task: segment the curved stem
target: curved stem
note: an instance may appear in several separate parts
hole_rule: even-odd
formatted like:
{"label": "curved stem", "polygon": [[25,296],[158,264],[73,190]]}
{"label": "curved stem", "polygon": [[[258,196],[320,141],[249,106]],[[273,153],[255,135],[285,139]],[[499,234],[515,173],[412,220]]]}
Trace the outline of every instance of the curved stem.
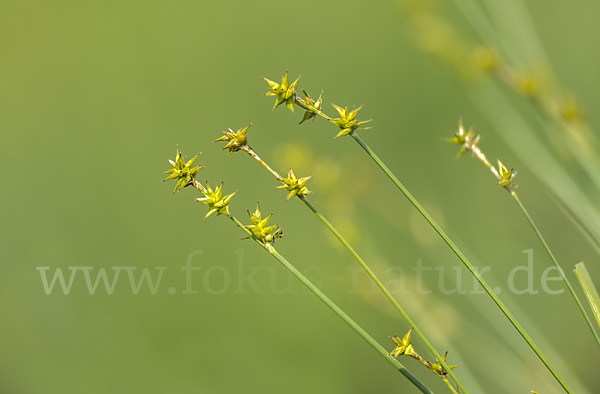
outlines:
{"label": "curved stem", "polygon": [[498,297],[493,290],[470,262],[423,207],[404,186],[391,171],[360,137],[354,133],[350,134],[355,140],[375,162],[388,177],[435,230],[476,279],[504,314],[550,372],[567,393],[573,392],[563,379],[554,368],[531,338],[504,304]]}
{"label": "curved stem", "polygon": [[544,238],[523,204],[514,191],[511,194],[528,221],[546,251],[559,272],[564,282],[582,314],[594,337],[597,344],[600,346],[600,338],[591,320],[568,278],[566,276],[564,271],[558,262]]}
{"label": "curved stem", "polygon": [[416,387],[423,393],[432,394],[434,393],[397,360],[393,357],[373,338],[359,325],[352,319],[338,306],[330,299],[314,284],[273,248],[269,248],[253,236],[251,232],[240,222],[234,217],[230,215],[230,219],[257,243],[266,250],[300,281],[323,302],[359,335],[397,370],[402,374]]}

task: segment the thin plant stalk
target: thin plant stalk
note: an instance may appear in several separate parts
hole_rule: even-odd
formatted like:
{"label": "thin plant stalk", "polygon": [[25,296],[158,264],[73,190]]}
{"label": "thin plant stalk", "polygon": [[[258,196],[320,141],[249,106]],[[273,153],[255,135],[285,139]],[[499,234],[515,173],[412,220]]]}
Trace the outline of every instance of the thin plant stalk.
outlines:
{"label": "thin plant stalk", "polygon": [[[486,166],[499,181],[499,184],[505,188],[514,199],[538,238],[560,274],[562,279],[565,284],[583,316],[597,344],[600,346],[600,339],[594,326],[582,303],[576,293],[570,281],[566,276],[564,271],[532,218],[516,193],[512,180],[516,174],[513,170],[509,171],[499,162],[500,171],[493,166],[478,146],[479,136],[473,136],[471,131],[465,133],[464,129],[461,122],[459,131],[454,137],[464,141],[462,144],[461,152],[468,150]],[[501,174],[505,174],[506,178]],[[457,139],[458,142],[462,142]]]}
{"label": "thin plant stalk", "polygon": [[[378,156],[353,130],[349,135],[353,138],[404,195],[432,227],[462,262],[468,270],[477,280],[486,292],[531,348],[557,381],[567,393],[574,393],[571,389],[542,352],[529,335],[485,280],[472,264],[419,202],[412,195]],[[316,111],[312,112],[331,122],[332,118],[320,110]],[[299,101],[297,97],[296,102],[300,107],[305,108]]]}
{"label": "thin plant stalk", "polygon": [[[298,195],[297,197],[315,214],[348,251],[357,261],[364,270],[404,319],[408,323],[430,351],[440,362],[442,366],[464,394],[468,394],[469,392],[460,380],[437,351],[425,335],[397,301],[386,287],[355,250],[339,232],[304,195]],[[245,145],[239,149],[247,153],[279,180],[283,178],[254,152],[249,146]]]}
{"label": "thin plant stalk", "polygon": [[559,272],[565,284],[576,303],[588,326],[598,346],[600,346],[600,338],[589,316],[574,289],[570,281],[565,274],[564,270],[562,268],[535,223],[516,193],[512,190],[511,194],[528,221],[546,251]]}
{"label": "thin plant stalk", "polygon": [[416,387],[423,393],[432,394],[434,393],[426,386],[397,360],[388,353],[386,349],[382,346],[373,338],[357,323],[329,298],[314,284],[273,248],[268,249],[265,244],[255,238],[247,228],[233,216],[229,218],[257,243],[266,250],[276,259],[311,291],[360,336],[397,370],[403,375]]}
{"label": "thin plant stalk", "polygon": [[521,325],[495,293],[484,278],[483,278],[472,264],[425,209],[412,195],[391,171],[375,153],[355,132],[349,135],[351,135],[355,140],[375,162],[380,168],[426,220],[456,255],[470,272],[478,281],[483,288],[531,348],[557,381],[567,393],[574,393],[571,389],[560,375],[555,369],[532,339]]}
{"label": "thin plant stalk", "polygon": [[458,393],[454,387],[452,385],[447,379],[443,379],[446,384],[453,394],[458,394]]}
{"label": "thin plant stalk", "polygon": [[586,295],[586,297],[593,312],[597,323],[600,327],[600,297],[594,284],[583,262],[580,263],[576,264],[575,272],[580,284]]}

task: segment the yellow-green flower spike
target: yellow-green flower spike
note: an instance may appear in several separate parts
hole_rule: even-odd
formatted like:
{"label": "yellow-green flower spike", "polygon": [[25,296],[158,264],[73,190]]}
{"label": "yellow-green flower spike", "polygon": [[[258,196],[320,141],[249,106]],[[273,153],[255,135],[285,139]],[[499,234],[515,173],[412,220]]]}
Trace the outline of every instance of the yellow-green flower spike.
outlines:
{"label": "yellow-green flower spike", "polygon": [[242,129],[235,131],[229,128],[228,131],[223,131],[224,135],[212,142],[226,141],[227,143],[222,150],[229,149],[229,154],[239,151],[242,147],[247,146],[247,132],[251,124]]}
{"label": "yellow-green flower spike", "polygon": [[461,156],[468,150],[472,151],[474,147],[476,147],[479,141],[480,136],[475,136],[472,129],[469,129],[469,131],[465,131],[462,121],[460,119],[459,126],[459,130],[454,133],[452,138],[447,139],[447,141],[456,144],[461,145],[457,158]]}
{"label": "yellow-green flower spike", "polygon": [[[433,372],[444,379],[446,379],[447,371],[441,366],[440,362],[436,359],[436,364],[428,363],[428,368]],[[448,365],[448,367],[452,370],[458,367],[460,365]],[[442,357],[445,363],[447,355],[447,351]]]}
{"label": "yellow-green flower spike", "polygon": [[396,348],[389,354],[395,358],[401,355],[407,355],[411,356],[416,355],[416,353],[410,341],[412,329],[410,329],[405,336],[401,339],[396,335],[389,338],[396,344]]}
{"label": "yellow-green flower spike", "polygon": [[286,190],[289,192],[286,199],[288,200],[294,196],[301,196],[305,195],[312,194],[305,185],[308,180],[312,178],[312,176],[305,177],[297,179],[292,169],[290,169],[288,173],[288,177],[278,179],[285,185],[278,186],[278,188]]}
{"label": "yellow-green flower spike", "polygon": [[270,89],[270,91],[264,94],[268,96],[273,96],[277,97],[273,110],[283,103],[285,103],[292,113],[294,112],[294,104],[296,97],[296,90],[300,76],[294,82],[290,84],[288,78],[288,74],[287,70],[285,74],[282,78],[282,82],[280,84],[266,78],[262,77],[268,84]]}
{"label": "yellow-green flower spike", "polygon": [[362,106],[351,111],[349,111],[348,106],[342,108],[332,103],[332,105],[336,110],[340,116],[340,118],[330,119],[331,122],[338,126],[340,130],[334,138],[336,138],[350,134],[360,127],[373,120],[369,120],[360,122],[355,119],[358,112],[362,107]]}
{"label": "yellow-green flower spike", "polygon": [[502,161],[498,160],[498,173],[500,177],[498,184],[501,186],[511,190],[517,187],[517,185],[513,183],[514,177],[516,176],[517,172],[513,169],[508,170],[501,162]]}
{"label": "yellow-green flower spike", "polygon": [[252,225],[256,225],[262,221],[262,215],[260,211],[260,206],[258,201],[257,204],[256,212],[252,213],[248,210],[247,211],[251,221]]}
{"label": "yellow-green flower spike", "polygon": [[315,118],[321,109],[322,104],[323,90],[319,97],[316,101],[312,99],[308,93],[303,90],[305,96],[305,100],[298,100],[299,105],[306,110],[306,111],[302,120],[299,124],[301,124],[306,121]]}
{"label": "yellow-green flower spike", "polygon": [[169,162],[174,168],[164,172],[169,175],[163,182],[174,179],[178,179],[176,185],[173,191],[173,193],[191,184],[193,179],[203,167],[199,165],[195,167],[193,166],[196,159],[198,158],[199,154],[198,154],[188,161],[185,162],[181,153],[177,146],[177,151],[175,161],[169,159]]}
{"label": "yellow-green flower spike", "polygon": [[257,238],[267,246],[269,250],[271,250],[270,243],[274,243],[275,240],[284,236],[281,229],[280,229],[279,225],[275,225],[269,226],[269,222],[272,216],[272,214],[263,219],[260,210],[258,203],[257,205],[257,209],[254,213],[248,212],[250,219],[252,224],[245,226],[246,228],[252,232],[253,236]]}
{"label": "yellow-green flower spike", "polygon": [[230,216],[229,211],[229,202],[236,193],[235,192],[224,197],[222,195],[222,191],[223,183],[217,187],[216,186],[214,192],[210,187],[207,181],[205,191],[202,191],[204,197],[195,199],[196,201],[201,202],[209,206],[209,210],[205,216],[205,219],[214,213],[218,215],[223,214]]}

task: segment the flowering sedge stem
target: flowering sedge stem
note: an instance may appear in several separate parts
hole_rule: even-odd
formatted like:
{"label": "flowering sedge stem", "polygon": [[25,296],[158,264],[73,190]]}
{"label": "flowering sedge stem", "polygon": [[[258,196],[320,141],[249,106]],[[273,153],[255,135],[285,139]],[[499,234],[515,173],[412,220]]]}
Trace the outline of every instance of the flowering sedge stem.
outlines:
{"label": "flowering sedge stem", "polygon": [[[373,281],[397,310],[404,319],[413,329],[425,345],[440,362],[443,367],[460,388],[464,394],[468,394],[468,391],[459,379],[449,367],[427,338],[407,313],[400,305],[363,259],[358,254],[354,249],[337,230],[317,209],[304,195],[298,195],[297,197],[313,212],[343,245],[358,262]],[[264,167],[279,180],[283,178],[265,162],[248,146],[244,146],[239,149],[247,153]]]}
{"label": "flowering sedge stem", "polygon": [[576,303],[590,329],[598,345],[600,346],[600,338],[591,320],[568,278],[566,276],[562,268],[539,230],[523,204],[514,191],[510,193],[527,219],[541,243],[559,272],[564,282]]}
{"label": "flowering sedge stem", "polygon": [[464,394],[468,394],[468,390],[464,386],[460,380],[448,366],[444,359],[435,349],[424,334],[397,301],[366,263],[354,249],[337,230],[316,208],[305,196],[300,196],[300,198],[305,204],[325,225],[343,245],[357,261],[377,286],[419,337],[425,345],[438,360],[449,375],[458,385]]}
{"label": "flowering sedge stem", "polygon": [[322,301],[347,324],[368,343],[397,370],[402,374],[416,387],[423,393],[433,394],[433,392],[428,388],[416,377],[397,360],[388,353],[386,349],[382,346],[330,299],[314,284],[273,248],[267,249],[266,245],[254,237],[250,231],[240,222],[234,217],[230,215],[230,219],[256,242],[267,251]]}
{"label": "flowering sedge stem", "polygon": [[351,133],[351,135],[356,141],[375,162],[388,177],[435,230],[477,280],[500,309],[550,372],[567,393],[573,392],[563,379],[546,358],[538,347],[512,314],[493,291],[486,281],[435,221],[427,212],[424,208],[412,195],[366,143],[355,133]]}
{"label": "flowering sedge stem", "polygon": [[600,346],[600,340],[593,324],[582,303],[579,299],[574,289],[541,233],[530,215],[520,200],[515,190],[516,185],[511,181],[516,174],[514,170],[507,170],[505,166],[498,160],[498,169],[492,166],[485,155],[478,146],[479,136],[473,137],[471,131],[465,133],[461,121],[459,130],[449,142],[463,144],[459,156],[467,150],[472,152],[493,174],[498,181],[498,184],[504,187],[514,199],[533,229],[536,235],[541,242],[561,276],[562,279],[565,283],[590,329],[598,345]]}

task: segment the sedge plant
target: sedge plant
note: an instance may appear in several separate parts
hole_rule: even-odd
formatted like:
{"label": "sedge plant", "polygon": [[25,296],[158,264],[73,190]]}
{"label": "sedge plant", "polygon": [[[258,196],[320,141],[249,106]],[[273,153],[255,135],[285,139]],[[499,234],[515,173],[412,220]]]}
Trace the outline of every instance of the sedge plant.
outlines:
{"label": "sedge plant", "polygon": [[[209,209],[204,218],[208,217],[214,214],[226,216],[239,228],[246,234],[246,239],[251,239],[271,255],[337,315],[364,340],[421,392],[427,394],[434,394],[431,390],[414,375],[346,313],[293,265],[277,251],[273,245],[276,239],[284,237],[279,225],[269,225],[272,214],[263,219],[259,206],[253,214],[248,211],[250,221],[250,225],[244,225],[234,216],[230,212],[230,202],[236,192],[223,196],[223,183],[212,189],[207,181],[205,186],[195,179],[202,166],[200,165],[194,166],[197,155],[186,162],[177,147],[176,159],[169,161],[173,168],[165,172],[170,175],[163,181],[176,180],[176,184],[173,193],[177,192],[186,187],[192,187],[203,195],[195,200],[207,205]],[[430,369],[444,378],[445,374],[441,366],[437,364],[431,364]]]}
{"label": "sedge plant", "polygon": [[[436,359],[436,363],[443,369],[443,373],[429,367],[449,385],[446,375],[449,375],[463,393],[467,394],[468,390],[463,383],[454,373],[451,366],[446,364],[446,355],[440,355],[423,332],[364,260],[336,228],[315,206],[307,197],[313,193],[305,186],[312,176],[297,178],[292,169],[288,171],[287,177],[283,177],[264,161],[248,144],[248,131],[250,125],[236,131],[229,129],[223,132],[223,135],[214,142],[227,142],[222,150],[228,150],[229,154],[240,151],[245,152],[273,175],[282,185],[277,187],[288,192],[287,200],[296,197],[309,208],[357,261],[363,269],[408,324],[417,334]],[[285,92],[290,92],[289,97],[293,97],[293,90],[297,83],[288,84],[287,72],[283,79],[281,91],[285,93],[277,99],[276,106],[290,101]],[[306,93],[306,100],[310,100],[313,105],[320,105],[322,96],[315,102]],[[307,111],[302,122],[311,118],[311,113]],[[293,105],[287,104],[288,108],[293,109]],[[423,365],[427,366],[432,364],[422,362]]]}
{"label": "sedge plant", "polygon": [[572,394],[572,390],[511,312],[496,294],[484,278],[433,218],[379,157],[355,131],[372,120],[360,121],[355,118],[362,107],[350,110],[347,105],[343,108],[332,103],[339,116],[338,118],[333,118],[322,111],[321,107],[322,97],[316,102],[305,92],[305,99],[299,98],[296,92],[298,80],[289,85],[287,72],[280,83],[264,78],[268,84],[270,89],[265,95],[277,97],[273,110],[283,103],[293,112],[293,104],[307,111],[302,121],[319,116],[338,127],[338,132],[334,138],[348,136],[352,137],[367,154],[411,203],[456,255],[468,270],[477,280],[482,287],[534,352],[564,390],[564,391]]}

